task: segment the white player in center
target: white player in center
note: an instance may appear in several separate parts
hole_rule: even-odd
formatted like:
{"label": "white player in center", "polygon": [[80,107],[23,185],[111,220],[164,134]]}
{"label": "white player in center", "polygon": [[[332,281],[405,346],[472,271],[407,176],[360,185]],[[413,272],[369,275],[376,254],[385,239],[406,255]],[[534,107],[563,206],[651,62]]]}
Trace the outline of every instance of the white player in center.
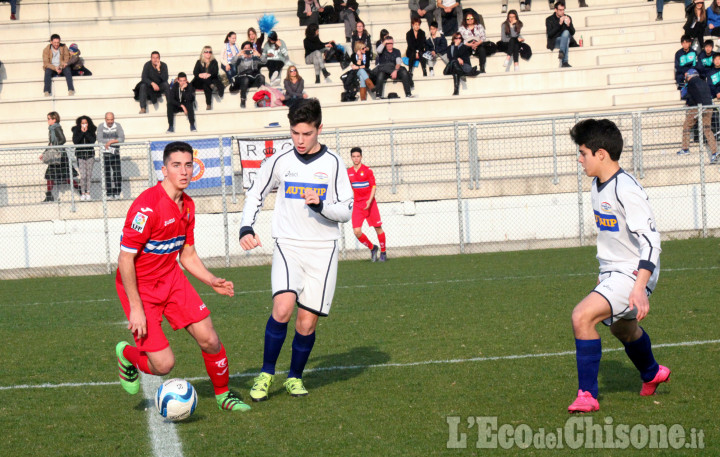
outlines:
{"label": "white player in center", "polygon": [[258,176],[246,195],[239,238],[241,247],[246,251],[262,245],[253,228],[265,198],[274,188],[278,189],[272,221],[272,237],[275,243],[271,273],[273,308],[266,325],[263,364],[260,375],[255,378],[250,394],[253,401],[262,401],[268,399],[268,391],[275,378],[275,365],[286,337],[288,324],[297,303],[298,308],[289,374],[284,385],[289,394],[296,397],[308,395],[302,381],[302,374],[315,341],[315,332],[318,316],[328,316],[335,290],[338,258],[338,240],[341,236],[339,224],[351,220],[353,205],[353,191],[343,162],[337,154],[318,142],[318,137],[322,129],[322,113],[319,101],[315,98],[302,100],[288,115],[294,146],[292,150],[274,155],[264,160]]}

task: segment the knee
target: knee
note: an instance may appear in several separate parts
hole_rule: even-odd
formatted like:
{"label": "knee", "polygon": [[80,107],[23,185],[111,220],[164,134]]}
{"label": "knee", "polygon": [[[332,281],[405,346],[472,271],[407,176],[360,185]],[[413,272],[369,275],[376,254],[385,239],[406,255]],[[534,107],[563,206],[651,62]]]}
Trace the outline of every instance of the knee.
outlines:
{"label": "knee", "polygon": [[361,228],[353,228],[354,235],[358,238],[360,238],[362,236],[362,232]]}
{"label": "knee", "polygon": [[216,332],[212,332],[212,333],[202,337],[203,338],[198,339],[198,343],[202,351],[209,354],[214,354],[220,351],[221,346],[219,338]]}
{"label": "knee", "polygon": [[594,327],[596,323],[593,319],[591,314],[587,312],[583,309],[577,306],[572,312],[571,319],[573,328],[577,333],[577,330],[584,330],[589,329]]}
{"label": "knee", "polygon": [[167,357],[159,360],[154,360],[151,362],[153,371],[155,375],[162,376],[169,374],[174,367],[175,360],[173,354]]}

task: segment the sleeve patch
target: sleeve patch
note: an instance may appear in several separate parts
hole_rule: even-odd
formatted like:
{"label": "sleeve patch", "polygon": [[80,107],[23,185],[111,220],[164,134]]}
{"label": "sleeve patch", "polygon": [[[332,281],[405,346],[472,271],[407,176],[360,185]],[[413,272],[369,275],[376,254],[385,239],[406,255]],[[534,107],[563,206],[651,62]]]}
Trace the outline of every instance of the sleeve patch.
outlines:
{"label": "sleeve patch", "polygon": [[133,219],[131,226],[132,229],[140,233],[142,233],[146,224],[148,220],[148,216],[138,211]]}

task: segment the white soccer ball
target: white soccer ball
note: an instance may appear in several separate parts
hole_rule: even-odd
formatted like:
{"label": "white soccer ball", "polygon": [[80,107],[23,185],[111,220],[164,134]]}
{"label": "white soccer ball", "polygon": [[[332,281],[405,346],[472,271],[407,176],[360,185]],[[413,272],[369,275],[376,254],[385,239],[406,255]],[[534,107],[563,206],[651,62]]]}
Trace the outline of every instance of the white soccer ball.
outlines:
{"label": "white soccer ball", "polygon": [[158,412],[164,417],[172,421],[181,421],[191,416],[195,409],[197,404],[197,393],[193,386],[184,379],[175,378],[166,381],[158,388],[155,399]]}

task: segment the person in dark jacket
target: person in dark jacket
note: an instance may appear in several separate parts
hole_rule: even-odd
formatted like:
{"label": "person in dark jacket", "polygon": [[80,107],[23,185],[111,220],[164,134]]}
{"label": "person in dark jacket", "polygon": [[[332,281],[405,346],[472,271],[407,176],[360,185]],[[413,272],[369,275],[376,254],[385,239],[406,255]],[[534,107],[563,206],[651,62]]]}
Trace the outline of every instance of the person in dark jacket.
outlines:
{"label": "person in dark jacket", "polygon": [[578,46],[573,37],[575,30],[571,17],[565,14],[565,4],[562,0],[558,0],[555,4],[555,13],[546,18],[546,25],[547,47],[551,51],[557,48],[559,49],[558,59],[560,60],[560,66],[564,68],[572,67],[568,62],[568,56],[569,48]]}
{"label": "person in dark jacket", "polygon": [[385,83],[388,78],[401,81],[404,89],[406,98],[414,97],[411,92],[412,80],[410,75],[407,70],[403,67],[401,54],[399,50],[394,48],[394,38],[388,34],[383,41],[384,45],[382,51],[378,47],[378,54],[377,65],[373,72],[376,76],[377,80],[375,84],[376,98],[382,99]]}
{"label": "person in dark jacket", "polygon": [[424,18],[427,22],[429,27],[432,22],[435,22],[434,17],[434,11],[436,8],[436,0],[409,0],[408,5],[410,12],[410,19],[420,18],[420,19]]}
{"label": "person in dark jacket", "polygon": [[72,127],[73,139],[73,144],[78,145],[90,145],[85,147],[75,147],[75,154],[79,167],[81,195],[80,200],[87,201],[91,200],[90,191],[90,187],[95,160],[95,151],[94,144],[97,138],[97,128],[90,117],[86,116],[81,116],[76,119],[76,125]]}
{"label": "person in dark jacket", "polygon": [[299,19],[299,26],[307,26],[311,24],[319,25],[319,14],[323,12],[324,8],[320,5],[318,0],[298,0],[297,5],[298,3],[297,15]]}
{"label": "person in dark jacket", "polygon": [[406,40],[407,44],[406,55],[408,59],[408,66],[410,74],[412,76],[416,61],[420,61],[421,69],[422,67],[423,76],[427,76],[427,61],[424,56],[426,43],[426,36],[424,31],[420,30],[421,22],[420,17],[412,19],[411,24],[411,29],[406,34]]}
{"label": "person in dark jacket", "polygon": [[248,91],[252,87],[259,87],[265,84],[265,79],[260,70],[261,66],[267,61],[265,56],[252,48],[252,42],[246,41],[241,46],[241,52],[233,59],[233,66],[238,70],[233,85],[233,90],[240,90],[240,107],[245,110]]}
{"label": "person in dark jacket", "polygon": [[714,46],[714,42],[708,38],[703,44],[703,48],[700,52],[698,56],[697,69],[702,79],[706,79],[706,75],[709,69],[713,68],[713,56],[716,54],[713,52]]}
{"label": "person in dark jacket", "polygon": [[326,54],[334,51],[335,41],[322,42],[319,37],[319,26],[316,24],[309,24],[305,31],[305,37],[303,42],[305,53],[305,62],[314,66],[316,78],[315,83],[320,84],[320,74],[322,74],[328,83],[329,81],[330,74],[325,67]]}
{"label": "person in dark jacket", "polygon": [[334,8],[339,20],[344,23],[346,42],[350,42],[351,41],[350,37],[356,27],[357,12],[359,7],[357,0],[333,0]]}
{"label": "person in dark jacket", "polygon": [[224,86],[219,77],[219,65],[213,54],[211,46],[204,46],[201,55],[195,65],[193,72],[194,77],[191,84],[195,90],[200,89],[204,91],[206,103],[206,110],[212,110],[212,94],[214,89],[217,90],[219,97],[223,98],[224,90]]}
{"label": "person in dark jacket", "polygon": [[[40,160],[48,164],[44,177],[47,183],[46,198],[42,202],[53,202],[54,198],[52,192],[56,181],[60,181],[70,183],[72,178],[77,177],[77,169],[71,168],[67,154],[64,148],[61,148],[58,159],[48,163],[45,156],[49,152],[47,151],[39,156]],[[66,144],[66,139],[60,124],[60,115],[55,111],[48,113],[47,118],[49,129],[49,146],[56,146]],[[71,183],[75,189],[80,192],[79,185],[73,178]]]}
{"label": "person in dark jacket", "polygon": [[706,80],[708,84],[711,94],[711,98],[720,100],[720,54],[715,54],[713,57],[713,66],[707,70],[706,76]]}
{"label": "person in dark jacket", "polygon": [[685,34],[689,35],[692,39],[703,40],[704,34],[708,23],[706,10],[704,4],[704,0],[694,0],[692,8],[688,8],[686,12],[686,22],[683,27]]}
{"label": "person in dark jacket", "polygon": [[366,45],[367,49],[366,55],[369,60],[373,60],[374,56],[372,43],[370,35],[366,28],[364,23],[361,19],[356,22],[355,30],[351,36],[351,46],[347,53],[352,54],[355,49],[355,43],[359,41],[363,42]]}
{"label": "person in dark jacket", "polygon": [[[703,109],[702,119],[704,138],[708,146],[711,153],[711,162],[715,162],[717,157],[717,145],[711,127],[713,111],[712,107],[713,103],[710,89],[705,81],[700,78],[697,70],[692,68],[685,73],[686,83],[687,81],[685,98],[687,107],[696,107],[701,105],[708,108]],[[697,109],[690,109],[687,112],[683,126],[682,143],[681,149],[676,153],[679,155],[685,155],[689,154],[689,143],[692,130],[697,118]]]}
{"label": "person in dark jacket", "polygon": [[685,74],[690,68],[695,68],[697,64],[697,54],[691,48],[692,39],[687,35],[683,35],[681,38],[681,49],[676,52],[674,61],[675,75],[675,79],[678,89],[681,89],[685,83]]}
{"label": "person in dark jacket", "polygon": [[440,59],[447,65],[449,61],[446,55],[448,45],[445,37],[438,29],[438,23],[434,21],[430,25],[430,35],[426,41],[426,53],[429,53],[428,64],[430,68],[430,77],[434,76],[434,67],[438,59]]}
{"label": "person in dark jacket", "polygon": [[174,119],[175,113],[183,112],[187,115],[190,125],[190,132],[198,131],[195,126],[194,105],[195,99],[194,89],[188,83],[187,76],[184,72],[180,72],[175,82],[168,91],[167,96],[167,115],[169,127],[166,133],[174,133]]}
{"label": "person in dark jacket", "polygon": [[447,51],[447,57],[449,62],[444,71],[444,74],[453,76],[454,86],[453,96],[459,95],[459,90],[460,82],[467,76],[475,76],[478,74],[477,69],[471,66],[470,61],[470,57],[472,51],[470,47],[464,44],[464,39],[460,33],[456,32],[452,37],[452,42]]}
{"label": "person in dark jacket", "polygon": [[146,110],[148,97],[153,105],[157,103],[158,98],[166,92],[168,88],[168,68],[166,64],[160,60],[160,55],[158,51],[151,52],[151,60],[145,63],[142,71],[141,80],[137,87],[137,98],[140,104],[140,114],[145,114]]}

